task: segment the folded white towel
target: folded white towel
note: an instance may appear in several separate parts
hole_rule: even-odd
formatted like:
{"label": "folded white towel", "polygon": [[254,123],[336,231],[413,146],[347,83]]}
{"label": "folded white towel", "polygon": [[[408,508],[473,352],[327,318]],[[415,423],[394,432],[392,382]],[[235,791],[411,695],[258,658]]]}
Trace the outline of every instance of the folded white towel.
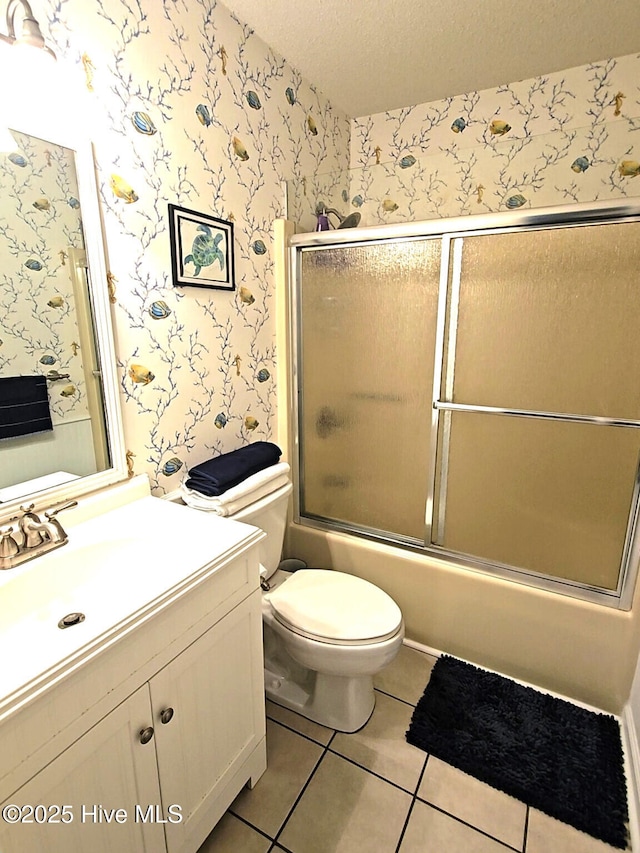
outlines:
{"label": "folded white towel", "polygon": [[185,503],[193,508],[210,512],[224,517],[231,516],[240,510],[258,500],[270,494],[288,483],[289,479],[286,474],[281,476],[259,487],[252,492],[246,494],[235,501],[227,502],[221,502],[216,498],[207,497],[185,487],[181,489],[181,496]]}
{"label": "folded white towel", "polygon": [[236,486],[229,489],[220,496],[210,497],[188,488],[182,482],[180,489],[182,497],[186,504],[197,509],[213,512],[221,516],[230,516],[244,507],[282,487],[289,482],[290,468],[288,463],[282,462],[262,470],[250,476]]}

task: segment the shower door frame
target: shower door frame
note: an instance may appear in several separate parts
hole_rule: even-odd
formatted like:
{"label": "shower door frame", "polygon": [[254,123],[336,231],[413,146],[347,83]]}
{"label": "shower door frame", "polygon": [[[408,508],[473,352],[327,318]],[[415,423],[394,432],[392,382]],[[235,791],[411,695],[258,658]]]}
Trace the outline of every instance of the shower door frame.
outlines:
{"label": "shower door frame", "polygon": [[[288,271],[291,326],[290,369],[291,384],[290,431],[293,471],[298,488],[293,493],[293,521],[303,526],[360,536],[410,550],[472,570],[622,610],[630,609],[640,561],[640,459],[637,468],[617,587],[611,590],[560,578],[445,549],[432,540],[443,532],[444,512],[438,512],[439,531],[433,529],[436,506],[435,484],[438,465],[443,473],[438,504],[446,493],[446,458],[438,464],[437,451],[440,423],[444,421],[444,442],[446,451],[452,413],[459,411],[636,428],[640,430],[640,420],[600,417],[452,403],[457,323],[452,322],[447,330],[447,318],[456,318],[461,269],[462,237],[507,233],[520,228],[527,231],[640,221],[640,198],[610,202],[595,202],[492,214],[474,215],[385,226],[297,234],[289,239]],[[300,256],[304,250],[369,245],[437,237],[441,239],[440,278],[436,328],[428,483],[424,541],[365,527],[361,525],[301,514],[301,495],[304,485],[304,474],[300,466],[301,372],[302,342],[300,332],[302,320]],[[443,373],[447,386],[442,390]]]}

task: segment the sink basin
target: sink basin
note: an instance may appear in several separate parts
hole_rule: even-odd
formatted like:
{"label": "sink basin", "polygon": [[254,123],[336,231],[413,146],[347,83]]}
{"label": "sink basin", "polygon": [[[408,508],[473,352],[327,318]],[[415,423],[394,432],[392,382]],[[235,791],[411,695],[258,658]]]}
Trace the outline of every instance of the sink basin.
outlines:
{"label": "sink basin", "polygon": [[[121,573],[123,565],[136,557],[142,558],[145,546],[133,539],[116,539],[87,545],[74,546],[69,543],[54,552],[40,556],[16,569],[6,571],[1,579],[0,594],[2,601],[2,621],[1,630],[4,635],[15,626],[21,626],[27,618],[31,622],[57,621],[63,615],[63,611],[76,603],[87,602],[93,599],[98,592],[104,594],[113,593],[117,575]],[[100,592],[94,579],[97,572],[106,579]]]}
{"label": "sink basin", "polygon": [[[70,512],[66,517],[69,542],[63,546],[12,569],[0,572],[0,646],[3,650],[3,665],[0,669],[0,711],[8,698],[57,668],[63,667],[89,647],[94,647],[130,624],[189,584],[194,576],[200,575],[214,559],[218,565],[227,552],[231,554],[248,529],[245,525],[152,497],[145,497],[72,527]],[[71,613],[84,613],[84,620],[65,628],[58,627],[59,620]]]}

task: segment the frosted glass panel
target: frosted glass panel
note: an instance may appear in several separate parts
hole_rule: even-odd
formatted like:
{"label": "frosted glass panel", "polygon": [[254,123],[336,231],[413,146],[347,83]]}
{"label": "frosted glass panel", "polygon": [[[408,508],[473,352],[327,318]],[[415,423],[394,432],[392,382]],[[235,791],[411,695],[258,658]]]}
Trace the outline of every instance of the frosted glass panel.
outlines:
{"label": "frosted glass panel", "polygon": [[[637,284],[640,267],[640,222],[607,220],[600,225],[573,222],[535,226],[528,223],[497,230],[494,221],[463,232],[458,221],[435,235],[402,229],[397,238],[367,241],[368,231],[328,244],[310,245],[296,237],[296,295],[299,491],[299,520],[423,549],[429,555],[463,557],[462,563],[586,599],[628,605],[637,570],[638,537],[635,532],[640,452],[640,298]],[[441,384],[434,409],[433,373]],[[612,425],[606,419],[630,422]]]}
{"label": "frosted glass panel", "polygon": [[640,223],[635,222],[465,237],[463,242],[453,402],[468,404],[635,419],[640,418],[640,384],[637,373],[640,362],[640,302],[637,277],[640,269]]}
{"label": "frosted glass panel", "polygon": [[301,255],[300,315],[300,436],[302,467],[301,514],[344,522],[424,541],[429,462],[429,444],[440,255],[440,240],[414,240],[380,244],[302,250]]}
{"label": "frosted glass panel", "polygon": [[616,590],[640,448],[639,430],[473,413],[451,413],[450,448],[446,453],[446,418],[441,421],[439,452],[447,468],[445,509],[440,505],[444,534],[439,543],[445,548],[524,569],[611,590]]}

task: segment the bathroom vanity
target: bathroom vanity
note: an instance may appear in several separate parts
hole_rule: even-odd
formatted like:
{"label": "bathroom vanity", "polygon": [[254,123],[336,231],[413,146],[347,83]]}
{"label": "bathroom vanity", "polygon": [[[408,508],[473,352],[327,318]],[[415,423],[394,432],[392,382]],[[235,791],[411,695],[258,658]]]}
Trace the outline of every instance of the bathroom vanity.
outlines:
{"label": "bathroom vanity", "polygon": [[[258,544],[264,534],[255,528],[149,496],[147,479],[142,476],[102,496],[87,499],[64,517],[70,543],[0,577],[0,638],[3,661],[0,678],[0,849],[13,853],[133,851],[194,853],[246,783],[253,785],[266,768],[261,602],[259,583]],[[69,628],[57,625],[66,616]]]}

